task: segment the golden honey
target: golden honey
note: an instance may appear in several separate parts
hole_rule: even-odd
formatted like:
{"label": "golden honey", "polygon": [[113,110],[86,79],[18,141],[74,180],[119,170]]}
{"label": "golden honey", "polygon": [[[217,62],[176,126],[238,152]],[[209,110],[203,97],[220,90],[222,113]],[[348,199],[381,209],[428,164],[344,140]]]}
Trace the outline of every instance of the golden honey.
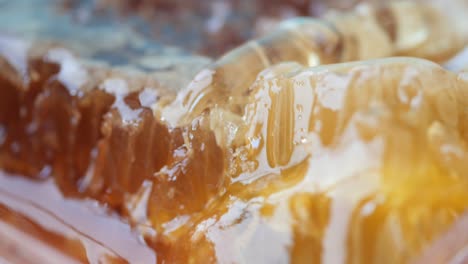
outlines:
{"label": "golden honey", "polygon": [[[467,131],[468,79],[465,73],[450,72],[427,60],[406,57],[366,60],[371,58],[405,54],[436,60],[444,59],[456,52],[464,42],[458,31],[444,30],[440,12],[427,6],[402,2],[375,9],[360,9],[347,14],[331,14],[321,21],[304,19],[285,24],[277,31],[228,54],[196,76],[191,85],[177,96],[145,78],[82,65],[64,50],[50,49],[39,57],[31,56],[27,62],[27,76],[22,75],[7,59],[1,59],[0,88],[0,234],[7,239],[0,243],[0,252],[18,261],[54,258],[64,262],[151,263],[393,263],[466,261],[468,198],[468,158]],[[47,60],[59,54],[74,62],[80,70],[75,80],[61,78],[62,63]],[[26,249],[10,256],[5,249],[22,243]],[[435,41],[446,36],[455,40],[446,46]],[[356,29],[358,25],[375,33],[370,35]],[[349,63],[320,65],[350,60],[363,60]],[[345,26],[353,23],[357,26],[348,30]],[[381,21],[383,13],[390,21]]]}

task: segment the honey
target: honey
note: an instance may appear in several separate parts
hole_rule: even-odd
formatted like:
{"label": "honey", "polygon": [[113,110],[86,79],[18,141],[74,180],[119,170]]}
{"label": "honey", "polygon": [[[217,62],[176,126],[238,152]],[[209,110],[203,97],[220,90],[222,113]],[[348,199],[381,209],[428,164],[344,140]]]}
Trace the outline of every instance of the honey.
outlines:
{"label": "honey", "polygon": [[[468,158],[467,131],[468,79],[465,73],[450,72],[427,60],[406,57],[369,60],[365,59],[406,53],[436,60],[458,50],[458,43],[436,51],[432,37],[408,39],[409,33],[397,23],[409,18],[403,16],[388,25],[376,19],[372,10],[340,16],[330,15],[327,21],[296,20],[258,41],[249,43],[222,58],[195,77],[191,85],[178,95],[141,75],[120,72],[84,64],[66,49],[50,47],[37,54],[23,54],[27,59],[22,68],[7,58],[1,58],[0,90],[0,233],[5,239],[0,242],[0,251],[7,260],[19,262],[54,259],[60,262],[149,263],[311,263],[402,263],[436,261],[466,261],[468,197]],[[377,11],[398,16],[399,12],[420,11],[411,23],[414,31],[421,30],[461,38],[455,31],[440,32],[417,20],[433,10],[395,3]],[[344,36],[337,33],[344,24],[355,23],[363,15],[365,27],[380,33],[372,35],[373,43],[387,43],[374,50],[352,41],[367,38],[361,31],[346,31]],[[356,59],[363,61],[317,66]],[[314,35],[310,42],[303,40],[306,33]],[[10,253],[6,248],[24,246]],[[452,239],[454,231],[462,238]]]}

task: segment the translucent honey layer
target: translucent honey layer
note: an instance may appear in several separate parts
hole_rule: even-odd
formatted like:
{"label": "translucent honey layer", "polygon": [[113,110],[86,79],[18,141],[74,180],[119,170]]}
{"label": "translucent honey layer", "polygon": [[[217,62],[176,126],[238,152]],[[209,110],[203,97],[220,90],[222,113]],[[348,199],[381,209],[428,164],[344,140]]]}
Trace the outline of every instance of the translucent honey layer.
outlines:
{"label": "translucent honey layer", "polygon": [[[258,204],[276,204],[276,210],[266,216],[259,210],[259,214],[270,223],[271,229],[292,225],[292,244],[288,244],[291,261],[306,262],[311,259],[327,263],[405,263],[416,259],[421,252],[435,238],[450,228],[453,222],[468,209],[468,179],[465,174],[467,157],[466,132],[467,117],[463,110],[466,101],[467,83],[463,74],[458,75],[448,72],[429,62],[415,59],[387,59],[382,60],[312,68],[308,70],[283,72],[257,82],[246,110],[246,122],[251,127],[246,137],[248,152],[258,165],[253,172],[241,174],[236,180],[243,184],[261,182],[264,201]],[[285,221],[281,204],[289,208],[290,218]],[[461,251],[467,242],[455,246]]]}
{"label": "translucent honey layer", "polygon": [[[201,212],[190,217],[180,216],[165,224],[165,239],[154,241],[156,248],[163,248],[169,260],[175,262],[242,262],[343,263],[407,263],[421,260],[423,253],[444,234],[459,225],[465,225],[468,211],[468,179],[465,174],[467,157],[466,134],[467,117],[462,109],[467,102],[468,83],[465,75],[448,72],[431,62],[409,58],[380,60],[302,69],[293,64],[279,65],[263,72],[253,86],[245,108],[245,114],[235,129],[214,132],[220,138],[233,138],[227,175],[231,178],[231,184]],[[437,246],[431,254],[441,256],[448,262],[462,256],[468,241],[462,238],[452,243],[450,248]],[[235,123],[233,118],[224,120]]]}
{"label": "translucent honey layer", "polygon": [[[437,256],[444,261],[465,259],[468,204],[468,159],[467,132],[468,78],[465,73],[454,74],[429,61],[412,58],[396,58],[317,66],[321,64],[407,53],[437,60],[457,51],[464,40],[458,31],[445,30],[447,25],[438,12],[427,6],[397,3],[374,9],[359,9],[349,14],[331,15],[323,21],[295,20],[262,39],[235,50],[196,76],[191,85],[177,96],[145,76],[85,65],[63,48],[50,48],[37,54],[0,58],[0,232],[10,239],[18,234],[25,235],[24,248],[43,245],[43,251],[67,261],[169,263],[407,263]],[[344,29],[346,24],[365,27],[376,34]],[[443,45],[434,39],[452,39],[451,45]],[[462,234],[460,240],[449,239],[454,232]],[[391,23],[379,21],[385,15]],[[0,243],[0,251],[10,245]],[[421,29],[424,37],[416,35]]]}
{"label": "translucent honey layer", "polygon": [[[28,63],[30,81],[26,81],[18,74],[2,74],[2,110],[2,137],[1,157],[3,193],[14,190],[17,196],[35,197],[34,191],[22,194],[32,180],[49,185],[51,176],[63,195],[62,201],[83,199],[81,206],[89,207],[89,199],[94,199],[130,223],[145,239],[144,247],[152,247],[159,262],[267,262],[271,261],[373,263],[386,261],[390,263],[415,261],[440,236],[446,232],[468,208],[468,179],[465,174],[467,156],[466,135],[467,117],[463,109],[467,102],[468,83],[464,74],[451,73],[428,61],[401,58],[333,65],[305,69],[294,63],[280,64],[261,72],[244,99],[242,116],[221,107],[210,108],[186,126],[170,127],[158,114],[171,96],[160,89],[152,89],[140,80],[103,72],[103,81],[90,76],[84,88],[78,92],[58,81],[61,65],[39,59]],[[38,214],[28,215],[26,207],[12,203],[16,198],[2,198],[5,213],[1,220],[14,228],[26,229],[19,221],[45,222]],[[34,237],[71,257],[82,259],[84,239],[79,237],[69,245],[80,252],[52,244],[65,234],[40,231]],[[46,207],[58,202],[40,204],[39,210],[52,210],[62,218],[71,219],[67,210]],[[93,212],[69,223],[77,230],[85,228]],[[123,255],[118,252],[101,255],[119,262]],[[32,179],[11,181],[9,174],[21,174]],[[451,257],[467,243],[462,241],[452,247]],[[99,237],[98,224],[87,235]],[[138,91],[126,87],[131,83],[142,88]],[[87,252],[97,245],[86,243]]]}

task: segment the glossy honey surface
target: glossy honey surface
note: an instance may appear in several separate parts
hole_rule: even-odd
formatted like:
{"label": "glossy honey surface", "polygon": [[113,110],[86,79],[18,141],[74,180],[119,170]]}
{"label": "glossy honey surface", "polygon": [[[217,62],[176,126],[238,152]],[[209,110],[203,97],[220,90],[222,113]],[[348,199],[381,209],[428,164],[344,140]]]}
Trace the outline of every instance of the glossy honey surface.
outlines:
{"label": "glossy honey surface", "polygon": [[[13,263],[30,263],[51,260],[61,263],[409,263],[447,262],[463,263],[467,260],[468,230],[468,131],[468,76],[466,72],[453,73],[428,60],[405,57],[369,60],[364,59],[404,54],[436,60],[460,50],[458,42],[442,47],[428,35],[422,40],[408,38],[420,30],[449,36],[464,43],[458,31],[435,31],[440,25],[425,28],[416,14],[410,26],[392,28],[375,19],[376,9],[339,15],[331,14],[325,22],[305,19],[287,23],[272,34],[229,53],[197,75],[189,86],[178,95],[141,74],[133,74],[85,64],[65,48],[47,47],[39,51],[33,49],[0,59],[0,243],[0,256]],[[411,12],[422,16],[437,10],[404,4],[388,6],[377,12]],[[370,37],[359,31],[340,29],[342,24],[356,23],[375,31]],[[374,50],[353,41],[369,38],[380,46]],[[394,27],[410,18],[403,17],[392,22]],[[308,43],[302,36],[308,32],[313,36]],[[351,60],[363,61],[317,66]]]}

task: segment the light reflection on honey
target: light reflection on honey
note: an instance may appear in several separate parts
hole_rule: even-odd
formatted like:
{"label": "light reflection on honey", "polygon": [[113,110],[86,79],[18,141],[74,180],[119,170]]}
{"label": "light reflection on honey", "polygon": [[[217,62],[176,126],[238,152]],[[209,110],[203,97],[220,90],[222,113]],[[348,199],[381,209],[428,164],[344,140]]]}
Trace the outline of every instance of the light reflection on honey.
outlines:
{"label": "light reflection on honey", "polygon": [[[465,75],[452,73],[429,61],[411,58],[398,58],[319,66],[321,64],[407,53],[437,60],[458,51],[459,42],[442,48],[428,43],[446,33],[458,41],[458,35],[443,31],[438,24],[426,32],[421,23],[425,15],[435,15],[423,8],[412,18],[404,16],[414,6],[398,5],[386,7],[401,15],[394,30],[383,26],[370,11],[327,18],[340,30],[364,17],[362,26],[375,34],[366,35],[361,31],[345,31],[341,38],[326,24],[313,20],[298,20],[261,40],[249,43],[224,57],[196,77],[190,86],[177,97],[170,91],[152,88],[158,85],[143,77],[84,67],[64,50],[51,50],[44,57],[31,59],[19,66],[1,59],[6,74],[0,74],[0,165],[1,169],[0,220],[13,230],[34,231],[24,247],[32,247],[37,239],[52,254],[78,261],[185,263],[277,262],[308,263],[401,263],[415,260],[468,211],[467,128],[468,83]],[[79,73],[79,86],[65,69]],[[16,67],[29,70],[28,81]],[[276,64],[289,58],[298,62]],[[48,218],[57,225],[44,224]]]}
{"label": "light reflection on honey", "polygon": [[[249,261],[257,257],[262,260],[281,259],[288,254],[290,262],[314,261],[328,263],[342,263],[407,262],[416,258],[431,241],[445,231],[468,208],[468,183],[461,161],[467,158],[467,150],[461,133],[465,117],[455,114],[465,100],[463,96],[468,83],[459,80],[456,74],[445,71],[435,64],[420,60],[401,58],[310,69],[292,73],[289,77],[271,77],[257,82],[247,107],[254,112],[246,122],[254,132],[245,136],[259,137],[262,144],[252,146],[260,150],[250,152],[250,159],[257,159],[255,172],[241,175],[212,210],[207,210],[194,228],[193,237],[211,242],[216,259],[237,262]],[[271,124],[272,115],[285,129],[296,131],[309,127],[308,120],[322,120],[322,127],[315,126],[305,133],[305,139],[279,153],[282,139],[289,136],[288,131],[279,130]],[[306,110],[295,106],[297,97],[308,98],[313,104]],[[267,157],[277,157],[284,154],[290,160],[283,162],[273,162]],[[274,248],[279,244],[288,249],[287,254],[281,249],[265,252],[261,249]],[[271,110],[275,100],[282,103],[280,109]],[[321,139],[323,133],[332,136],[324,143]],[[291,116],[286,123],[281,123],[282,115]],[[300,125],[289,120],[307,120]],[[247,137],[246,142],[255,142]]]}

